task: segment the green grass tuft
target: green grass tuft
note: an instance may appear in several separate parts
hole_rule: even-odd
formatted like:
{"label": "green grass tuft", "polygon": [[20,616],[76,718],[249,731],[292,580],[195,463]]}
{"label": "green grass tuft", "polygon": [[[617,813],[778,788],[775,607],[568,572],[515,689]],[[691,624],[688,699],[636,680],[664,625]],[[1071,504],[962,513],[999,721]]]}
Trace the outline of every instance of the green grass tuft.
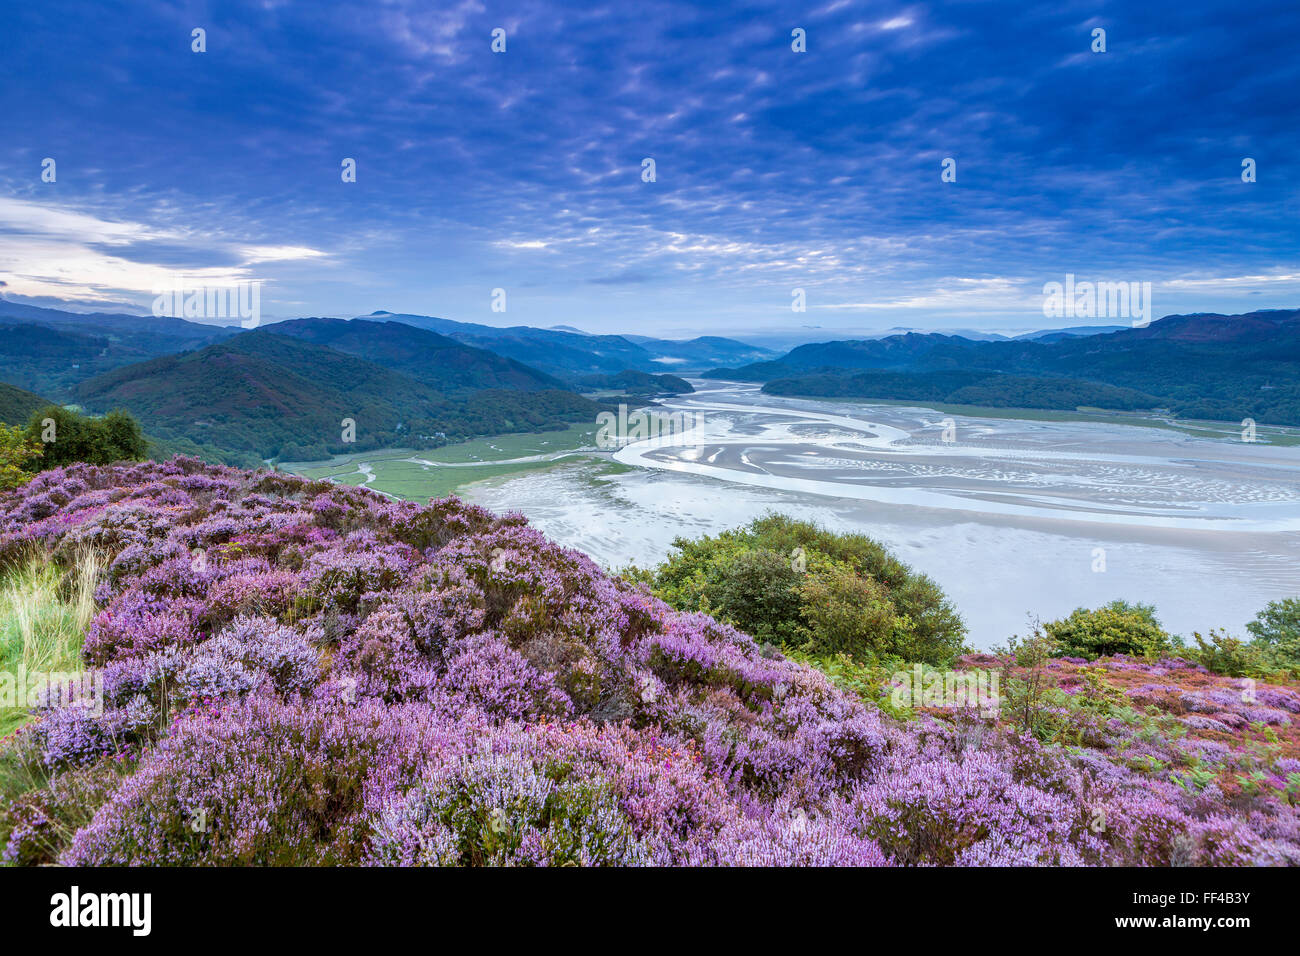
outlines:
{"label": "green grass tuft", "polygon": [[[80,655],[85,632],[95,612],[94,592],[102,567],[102,558],[88,550],[79,555],[74,567],[66,569],[41,558],[32,559],[0,578],[0,674],[7,675],[6,685],[17,681],[20,665],[27,674],[56,672],[70,674],[80,673],[83,668]],[[18,703],[0,698],[0,737],[10,734],[29,719],[23,700],[25,688],[16,688]]]}

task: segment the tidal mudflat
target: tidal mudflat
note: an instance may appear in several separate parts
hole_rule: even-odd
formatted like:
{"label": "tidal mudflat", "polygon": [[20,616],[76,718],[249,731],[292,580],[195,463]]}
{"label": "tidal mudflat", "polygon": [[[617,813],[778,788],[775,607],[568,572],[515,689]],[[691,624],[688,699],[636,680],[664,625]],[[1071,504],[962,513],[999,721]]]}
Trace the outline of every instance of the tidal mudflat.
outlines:
{"label": "tidal mudflat", "polygon": [[773,398],[748,385],[695,381],[698,392],[667,403],[667,410],[697,412],[695,427],[688,434],[629,444],[611,455],[634,470],[613,474],[591,461],[477,483],[461,491],[464,497],[497,510],[521,510],[545,533],[611,567],[662,560],[675,536],[717,532],[774,509],[870,535],[942,584],[968,621],[973,644],[986,649],[1025,629],[1028,615],[1050,618],[1116,598],[1154,602],[1164,626],[1183,634],[1222,626],[1238,632],[1267,601],[1300,593],[1300,447],[1208,439],[1173,430],[1112,423],[967,417],[918,407]]}

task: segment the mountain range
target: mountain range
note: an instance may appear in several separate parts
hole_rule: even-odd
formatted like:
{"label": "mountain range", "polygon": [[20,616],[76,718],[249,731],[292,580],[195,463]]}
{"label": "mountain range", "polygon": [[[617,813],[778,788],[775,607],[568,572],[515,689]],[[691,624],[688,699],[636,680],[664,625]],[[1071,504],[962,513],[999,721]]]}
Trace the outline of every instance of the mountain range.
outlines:
{"label": "mountain range", "polygon": [[392,320],[376,321],[361,319],[306,318],[276,323],[266,327],[266,331],[323,346],[370,361],[387,369],[401,373],[440,391],[453,392],[489,388],[534,391],[569,387],[564,381],[521,362],[486,349],[466,345],[450,337]]}
{"label": "mountain range", "polygon": [[672,341],[636,335],[593,334],[561,328],[542,329],[523,326],[503,328],[420,315],[377,312],[361,318],[394,321],[443,334],[462,343],[490,350],[560,377],[615,373],[627,369],[650,372],[676,372],[702,371],[715,366],[749,363],[775,357],[776,352],[727,338],[706,336],[684,341]]}
{"label": "mountain range", "polygon": [[[365,358],[446,391],[491,388],[548,389],[580,386],[579,378],[632,370],[652,373],[698,372],[721,365],[739,365],[776,357],[775,351],[710,335],[687,341],[672,341],[641,336],[593,335],[573,329],[501,328],[428,316],[379,312],[356,318],[299,318],[267,324],[263,328]],[[0,380],[56,398],[70,396],[78,383],[132,363],[191,350],[222,341],[246,331],[238,326],[215,326],[176,318],[107,313],[82,314],[35,307],[0,299]]]}
{"label": "mountain range", "polygon": [[[1300,425],[1300,310],[1167,316],[1144,328],[1091,326],[977,340],[962,335],[908,331],[876,338],[808,343],[780,354],[728,338],[709,336],[676,342],[639,335],[596,335],[573,328],[499,328],[426,316],[380,312],[352,319],[311,317],[281,321],[253,330],[115,313],[76,314],[0,301],[0,421],[21,422],[45,401],[77,402],[93,413],[126,408],[161,445],[245,465],[265,459],[315,460],[339,452],[387,446],[446,443],[480,435],[554,427],[593,419],[607,404],[579,393],[650,397],[692,390],[676,371],[702,370],[705,378],[759,382],[769,394],[899,400],[1030,408],[1161,409],[1181,417]],[[355,437],[345,436],[345,418],[355,423]]]}
{"label": "mountain range", "polygon": [[[312,460],[340,452],[410,444],[435,445],[480,435],[560,427],[572,421],[592,421],[605,406],[563,389],[464,388],[464,368],[456,368],[451,387],[445,390],[376,362],[293,336],[258,328],[197,350],[119,368],[76,385],[74,399],[93,412],[124,408],[139,418],[148,433],[163,439],[186,439],[206,448],[265,458]],[[454,343],[432,353],[435,360],[448,351],[454,361],[466,350]],[[366,344],[376,332],[359,333],[360,344]],[[495,362],[469,355],[495,372]],[[494,357],[511,373],[514,365]],[[355,435],[346,434],[350,420]],[[537,377],[529,385],[543,385]]]}
{"label": "mountain range", "polygon": [[[1084,405],[1163,408],[1181,417],[1235,421],[1250,418],[1264,424],[1300,425],[1300,310],[1271,310],[1240,315],[1198,314],[1167,316],[1144,327],[1084,334],[976,342],[959,336],[909,333],[877,339],[824,342],[799,346],[778,359],[703,373],[708,378],[764,383],[765,392],[788,395],[963,401],[967,399],[935,398],[947,382],[935,376],[956,371],[980,373],[980,404],[1019,407],[1074,408]],[[1027,395],[1035,395],[1035,404],[1025,405]],[[887,378],[864,373],[896,373]]]}

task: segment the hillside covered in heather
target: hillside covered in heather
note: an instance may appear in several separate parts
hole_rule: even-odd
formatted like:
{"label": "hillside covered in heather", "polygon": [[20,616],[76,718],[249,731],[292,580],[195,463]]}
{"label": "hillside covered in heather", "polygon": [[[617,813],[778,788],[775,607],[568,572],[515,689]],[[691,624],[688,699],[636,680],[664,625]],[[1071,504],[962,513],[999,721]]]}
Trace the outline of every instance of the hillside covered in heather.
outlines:
{"label": "hillside covered in heather", "polygon": [[33,720],[0,742],[0,835],[5,860],[17,864],[471,864],[1248,865],[1300,863],[1300,697],[1293,688],[1214,675],[1184,660],[1053,659],[1027,675],[1014,661],[965,656],[958,665],[1050,687],[1036,716],[1053,724],[1050,743],[1018,730],[1008,716],[919,706],[904,714],[701,613],[685,614],[541,536],[518,515],[497,516],[450,498],[421,507],[350,487],[176,459],[168,463],[57,468],[0,497],[0,558],[10,567],[37,557],[70,575],[94,557],[93,609],[81,656],[103,680],[103,712],[73,704],[38,708]]}

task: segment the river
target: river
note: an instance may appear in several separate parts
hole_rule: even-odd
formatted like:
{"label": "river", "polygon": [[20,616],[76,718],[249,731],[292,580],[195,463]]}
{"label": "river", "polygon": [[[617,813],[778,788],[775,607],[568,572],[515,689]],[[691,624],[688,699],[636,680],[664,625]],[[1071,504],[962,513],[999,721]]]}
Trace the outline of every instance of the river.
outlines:
{"label": "river", "polygon": [[666,411],[692,412],[694,427],[684,435],[629,444],[609,456],[632,469],[617,475],[593,461],[472,484],[461,494],[496,511],[519,510],[554,540],[584,551],[609,568],[662,561],[674,537],[716,533],[775,509],[834,529],[867,533],[943,586],[967,622],[972,645],[986,650],[1027,629],[1031,616],[1049,620],[1117,598],[1154,603],[1162,625],[1184,635],[1218,626],[1245,637],[1243,627],[1268,600],[1300,595],[1300,448],[1196,437],[1171,429],[1085,421],[1047,421],[950,415],[928,408],[779,398],[761,394],[757,386],[696,380],[697,392],[664,403]]}

